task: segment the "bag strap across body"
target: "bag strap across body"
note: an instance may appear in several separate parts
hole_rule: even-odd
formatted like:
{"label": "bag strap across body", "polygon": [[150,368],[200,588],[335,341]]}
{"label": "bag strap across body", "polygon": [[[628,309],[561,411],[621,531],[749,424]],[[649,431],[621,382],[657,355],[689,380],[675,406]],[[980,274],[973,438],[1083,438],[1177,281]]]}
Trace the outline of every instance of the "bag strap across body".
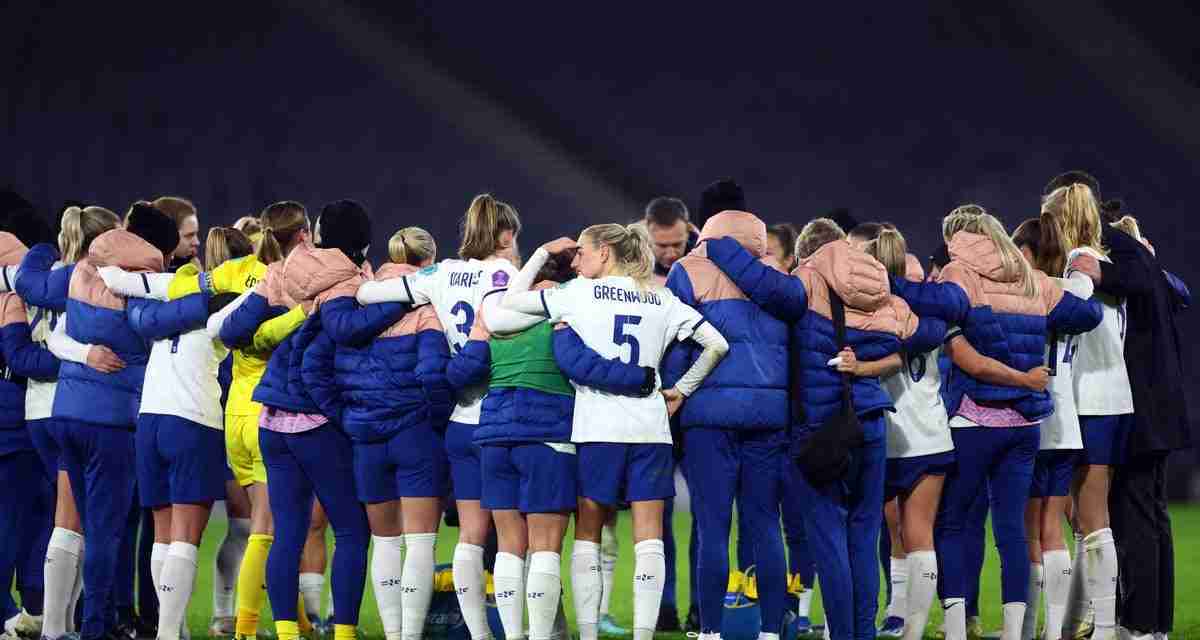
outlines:
{"label": "bag strap across body", "polygon": [[[830,289],[829,298],[832,318],[836,334],[836,342],[838,353],[848,345],[846,337],[846,325],[844,304],[840,297]],[[847,373],[840,373],[842,392],[842,409],[852,408],[853,404],[851,375]]]}

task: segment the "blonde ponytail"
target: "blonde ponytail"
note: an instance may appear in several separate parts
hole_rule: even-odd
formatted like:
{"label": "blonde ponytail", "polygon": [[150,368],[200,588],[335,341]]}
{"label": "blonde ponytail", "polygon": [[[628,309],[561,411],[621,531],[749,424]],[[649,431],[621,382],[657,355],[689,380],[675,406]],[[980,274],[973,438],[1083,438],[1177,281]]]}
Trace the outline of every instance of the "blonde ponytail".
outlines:
{"label": "blonde ponytail", "polygon": [[435,240],[429,232],[419,227],[414,226],[404,228],[396,232],[389,240],[388,246],[389,256],[393,263],[419,266],[427,260],[431,262],[435,260],[437,250]]}
{"label": "blonde ponytail", "polygon": [[1140,230],[1140,226],[1136,218],[1130,215],[1126,215],[1112,223],[1111,226],[1120,230],[1140,241],[1144,241],[1144,237]]}
{"label": "blonde ponytail", "polygon": [[61,257],[64,263],[72,264],[85,257],[93,240],[103,233],[120,226],[120,217],[110,210],[96,206],[79,207],[71,206],[63,212],[58,240]]}
{"label": "blonde ponytail", "polygon": [[309,229],[309,221],[305,207],[300,203],[293,201],[283,201],[268,206],[261,214],[260,219],[263,235],[256,253],[260,263],[270,264],[284,259],[295,245],[300,233]]}
{"label": "blonde ponytail", "polygon": [[612,255],[614,266],[613,274],[629,277],[635,281],[640,288],[648,288],[653,282],[654,255],[649,234],[644,224],[639,222],[623,226],[615,223],[596,225],[587,228],[582,232],[581,237],[595,245],[608,247]]}
{"label": "blonde ponytail", "polygon": [[883,227],[876,238],[870,241],[862,249],[884,265],[889,274],[901,278],[907,277],[907,247],[906,242],[902,235],[896,228]]}
{"label": "blonde ponytail", "polygon": [[511,231],[515,239],[522,229],[518,213],[511,205],[495,199],[492,195],[484,193],[474,197],[464,217],[462,225],[462,241],[458,255],[463,259],[486,259],[496,254],[499,248],[499,236],[506,231]]}
{"label": "blonde ponytail", "polygon": [[[1067,256],[1073,250],[1080,247],[1088,247],[1104,255],[1108,254],[1101,242],[1102,229],[1098,204],[1092,191],[1087,185],[1076,183],[1056,189],[1043,198],[1042,213],[1043,238],[1047,239],[1047,226],[1054,225],[1056,232],[1056,246],[1050,246],[1044,240],[1042,248],[1048,256],[1055,256],[1055,273],[1061,273]],[[1063,264],[1057,264],[1059,256]]]}

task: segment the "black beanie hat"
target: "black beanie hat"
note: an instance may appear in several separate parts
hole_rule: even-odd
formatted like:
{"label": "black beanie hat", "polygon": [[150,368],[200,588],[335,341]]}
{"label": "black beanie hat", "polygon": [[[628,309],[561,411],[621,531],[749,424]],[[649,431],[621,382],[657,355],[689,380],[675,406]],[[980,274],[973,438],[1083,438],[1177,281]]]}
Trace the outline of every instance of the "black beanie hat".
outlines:
{"label": "black beanie hat", "polygon": [[725,178],[716,181],[706,187],[702,193],[697,224],[702,225],[709,217],[726,210],[746,211],[747,207],[742,187],[731,178]]}
{"label": "black beanie hat", "polygon": [[1048,195],[1056,189],[1074,184],[1082,184],[1088,186],[1092,192],[1097,202],[1101,202],[1102,200],[1099,184],[1096,178],[1084,171],[1080,170],[1071,170],[1055,176],[1046,186],[1042,195]]}
{"label": "black beanie hat", "polygon": [[127,217],[126,230],[145,240],[157,249],[164,255],[164,263],[179,245],[179,234],[175,222],[163,212],[146,203],[136,203]]}
{"label": "black beanie hat", "polygon": [[362,205],[353,200],[343,199],[325,205],[318,218],[318,222],[321,241],[317,247],[329,249],[339,249],[357,265],[365,261],[365,252],[370,243],[372,227],[368,213]]}

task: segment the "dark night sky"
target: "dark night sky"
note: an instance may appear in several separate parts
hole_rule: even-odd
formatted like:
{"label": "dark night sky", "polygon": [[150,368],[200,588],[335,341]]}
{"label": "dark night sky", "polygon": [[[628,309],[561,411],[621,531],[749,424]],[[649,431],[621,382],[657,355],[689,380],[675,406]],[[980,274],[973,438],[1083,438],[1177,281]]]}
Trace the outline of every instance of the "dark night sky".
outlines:
{"label": "dark night sky", "polygon": [[[443,256],[453,252],[458,218],[473,194],[487,189],[518,206],[526,223],[525,248],[593,222],[631,219],[652,195],[678,194],[694,205],[704,184],[727,174],[743,182],[751,209],[770,222],[803,222],[836,206],[849,207],[858,218],[894,220],[922,254],[933,248],[942,215],[958,203],[980,201],[1011,226],[1036,214],[1041,186],[1061,169],[1084,168],[1099,176],[1105,196],[1121,196],[1141,221],[1166,266],[1200,287],[1200,262],[1188,257],[1200,239],[1191,210],[1200,152],[1200,75],[1193,49],[1198,16],[1186,9],[1111,9],[1093,2],[1021,3],[977,13],[944,2],[886,4],[890,8],[727,4],[711,9],[691,5],[539,3],[535,11],[506,3],[421,3],[379,10],[337,2],[299,9],[287,3],[245,3],[233,9],[152,5],[118,14],[106,6],[7,7],[0,38],[8,52],[0,104],[0,177],[48,210],[69,198],[122,210],[135,198],[177,192],[198,202],[204,225],[227,223],[276,199],[299,198],[315,211],[325,201],[348,196],[365,202],[377,218],[373,257],[382,260],[386,237],[399,226],[419,223],[436,233]],[[1200,358],[1198,343],[1185,339],[1191,363]]]}

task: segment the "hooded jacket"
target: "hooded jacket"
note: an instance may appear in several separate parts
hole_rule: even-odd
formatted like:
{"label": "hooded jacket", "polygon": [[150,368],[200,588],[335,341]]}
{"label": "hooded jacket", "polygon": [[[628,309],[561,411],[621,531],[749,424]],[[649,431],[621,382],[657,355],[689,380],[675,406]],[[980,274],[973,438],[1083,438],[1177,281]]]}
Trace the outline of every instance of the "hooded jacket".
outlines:
{"label": "hooded jacket", "polygon": [[[372,321],[370,315],[389,308],[396,320],[365,342],[348,340],[344,331],[326,329],[308,348],[303,359],[303,380],[325,415],[339,421],[351,439],[357,443],[383,442],[407,429],[424,425],[443,432],[454,405],[454,396],[445,374],[450,355],[443,328],[432,306],[424,305],[414,309],[393,303],[358,307],[353,296],[362,278],[355,278],[339,286],[337,296],[322,304],[319,313],[324,320],[350,312],[345,324],[356,318],[360,321]],[[375,280],[388,280],[416,272],[416,267],[388,263],[375,274]],[[345,255],[326,255],[332,263],[346,260]]]}
{"label": "hooded jacket", "polygon": [[[1096,328],[1102,317],[1102,309],[1098,301],[1084,301],[1067,292],[1044,273],[1033,271],[1039,294],[1034,297],[1025,297],[1018,269],[1005,269],[999,250],[989,237],[969,232],[958,232],[949,243],[950,263],[941,271],[939,283],[915,283],[893,278],[891,287],[920,314],[939,317],[951,325],[961,327],[964,336],[979,353],[1021,371],[1026,371],[1044,363],[1047,332],[1077,334]],[[949,415],[955,415],[964,395],[977,402],[996,403],[1012,407],[1028,420],[1039,421],[1054,412],[1053,402],[1048,392],[994,385],[973,378],[956,366],[951,366],[944,393]]]}
{"label": "hooded jacket", "polygon": [[[731,238],[753,258],[761,260],[766,252],[767,236],[765,224],[753,214],[739,211],[722,211],[707,221],[699,237],[701,244],[673,266],[666,286],[682,301],[698,310],[729,342],[729,352],[682,407],[680,419],[681,428],[742,429],[785,429],[789,422],[788,326],[750,298],[708,256],[706,241],[721,237]],[[678,380],[697,358],[700,349],[693,343],[680,343],[673,346],[663,362],[664,379]]]}
{"label": "hooded jacket", "polygon": [[[790,324],[789,364],[791,372],[791,424],[802,433],[819,427],[837,411],[841,401],[841,374],[827,364],[839,351],[830,303],[830,290],[844,301],[847,343],[861,360],[877,360],[900,351],[902,341],[908,341],[919,335],[920,322],[904,301],[889,294],[887,272],[880,263],[843,240],[828,243],[803,261],[790,276],[765,265],[733,240],[726,238],[706,243],[708,258],[723,271],[746,296],[768,312]],[[851,394],[858,415],[894,408],[891,399],[882,388],[878,378],[854,377]],[[920,332],[927,336],[936,334],[936,327]]]}
{"label": "hooded jacket", "polygon": [[[265,405],[298,413],[323,414],[335,422],[341,419],[341,410],[330,410],[334,415],[326,414],[303,379],[304,356],[307,350],[324,331],[336,343],[361,344],[380,332],[402,312],[398,305],[388,306],[393,315],[378,313],[353,313],[354,294],[362,279],[361,271],[339,250],[302,246],[295,249],[284,262],[275,263],[268,268],[267,276],[251,299],[263,291],[263,303],[277,315],[288,313],[287,309],[297,307],[308,312],[304,324],[281,340],[272,352],[264,374],[253,394],[253,399]],[[237,317],[236,310],[222,326],[222,336]],[[253,336],[257,328],[249,325],[241,330],[244,335]]]}
{"label": "hooded jacket", "polygon": [[125,364],[125,368],[113,374],[102,373],[81,363],[65,362],[60,365],[58,390],[54,404],[54,416],[77,421],[133,430],[138,413],[145,370],[151,342],[204,326],[208,313],[208,296],[204,293],[165,303],[147,299],[126,299],[110,292],[96,270],[100,267],[114,265],[133,272],[160,272],[163,268],[163,254],[140,237],[121,229],[114,229],[104,233],[94,240],[85,259],[77,263],[71,275],[66,311],[67,334],[79,343],[108,346]]}

